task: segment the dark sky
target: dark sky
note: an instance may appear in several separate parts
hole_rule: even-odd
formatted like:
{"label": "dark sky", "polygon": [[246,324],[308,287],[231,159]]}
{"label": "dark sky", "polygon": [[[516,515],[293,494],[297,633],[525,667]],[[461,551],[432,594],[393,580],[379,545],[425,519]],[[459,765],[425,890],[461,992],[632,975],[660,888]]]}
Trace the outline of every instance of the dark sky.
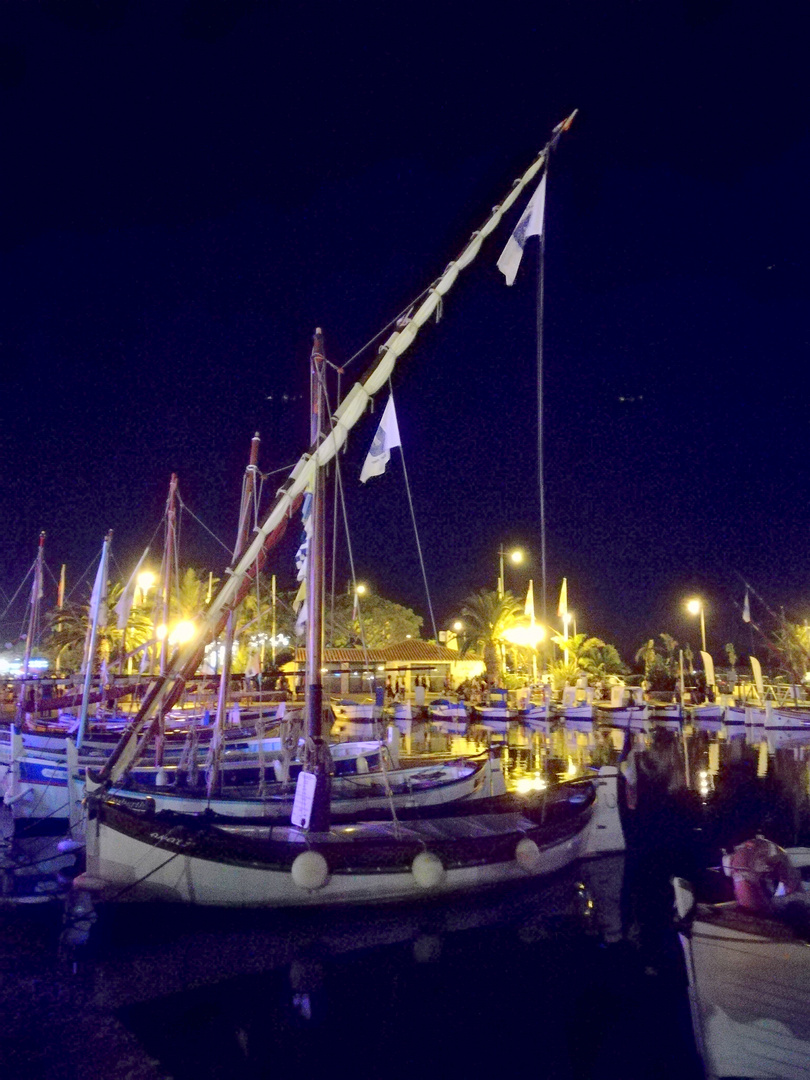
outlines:
{"label": "dark sky", "polygon": [[[471,5],[279,4],[248,0],[6,0],[0,11],[0,192],[0,347],[2,351],[0,588],[10,597],[33,560],[39,529],[47,530],[46,561],[53,574],[66,562],[69,588],[77,585],[112,527],[116,562],[124,576],[160,523],[171,472],[178,472],[183,501],[228,547],[233,543],[242,474],[254,430],[262,434],[260,466],[266,472],[292,464],[307,444],[308,355],[313,327],[323,325],[329,359],[343,364],[439,275],[573,107],[581,111],[553,158],[547,205],[545,364],[549,606],[553,610],[563,574],[580,627],[617,643],[626,655],[663,629],[697,645],[697,629],[680,602],[695,590],[706,596],[709,645],[715,654],[740,633],[741,574],[772,604],[801,619],[810,614],[807,363],[808,7],[735,0]],[[530,572],[539,591],[539,509],[536,476],[535,246],[507,289],[494,264],[516,219],[514,212],[449,296],[441,323],[427,327],[394,375],[399,421],[437,620],[446,627],[471,589],[496,585],[498,546],[522,543],[535,555]],[[363,419],[344,462],[358,575],[428,616],[399,461],[361,490],[358,472],[379,418]],[[184,517],[182,561],[221,571],[227,555],[190,516]],[[271,567],[290,584],[297,527]],[[523,594],[527,573],[506,580]],[[360,375],[368,353],[346,372]]]}

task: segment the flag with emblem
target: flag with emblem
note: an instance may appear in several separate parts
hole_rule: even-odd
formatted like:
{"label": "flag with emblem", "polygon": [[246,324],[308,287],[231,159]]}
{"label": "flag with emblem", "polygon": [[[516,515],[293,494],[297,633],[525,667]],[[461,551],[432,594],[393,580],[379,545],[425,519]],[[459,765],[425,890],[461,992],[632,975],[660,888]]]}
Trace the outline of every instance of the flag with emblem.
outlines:
{"label": "flag with emblem", "polygon": [[505,276],[506,284],[511,286],[514,282],[521,262],[525,246],[529,237],[535,235],[539,237],[543,236],[546,187],[546,173],[544,172],[539,184],[517,224],[497,262],[497,267]]}
{"label": "flag with emblem", "polygon": [[390,452],[393,447],[401,447],[401,443],[394,403],[390,395],[362,469],[360,477],[361,482],[365,483],[369,477],[383,474],[390,458]]}

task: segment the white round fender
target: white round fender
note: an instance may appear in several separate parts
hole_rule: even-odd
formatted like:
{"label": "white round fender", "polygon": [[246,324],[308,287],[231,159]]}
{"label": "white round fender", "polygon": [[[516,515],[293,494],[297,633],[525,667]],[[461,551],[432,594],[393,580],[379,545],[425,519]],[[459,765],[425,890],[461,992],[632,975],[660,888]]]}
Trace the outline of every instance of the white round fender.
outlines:
{"label": "white round fender", "polygon": [[294,883],[299,887],[308,891],[314,891],[323,887],[327,882],[329,875],[329,869],[326,859],[321,853],[311,850],[307,850],[298,855],[292,864],[291,873]]}
{"label": "white round fender", "polygon": [[445,868],[439,857],[432,852],[422,851],[414,858],[411,869],[414,878],[419,887],[425,889],[436,888],[445,876]]}
{"label": "white round fender", "polygon": [[515,858],[521,869],[527,872],[533,872],[537,870],[541,861],[541,855],[540,850],[535,841],[527,837],[523,837],[516,845],[515,854]]}

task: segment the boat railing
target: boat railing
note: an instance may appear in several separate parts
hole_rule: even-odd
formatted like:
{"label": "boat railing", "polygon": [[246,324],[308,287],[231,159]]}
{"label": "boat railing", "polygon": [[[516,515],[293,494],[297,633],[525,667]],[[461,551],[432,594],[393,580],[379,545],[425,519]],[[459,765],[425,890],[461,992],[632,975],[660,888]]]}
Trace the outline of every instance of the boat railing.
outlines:
{"label": "boat railing", "polygon": [[761,705],[768,700],[779,707],[802,705],[806,708],[809,704],[806,688],[798,684],[775,683],[771,682],[764,683],[762,689],[764,695],[753,681],[739,681],[736,686],[734,693],[735,700],[741,705]]}

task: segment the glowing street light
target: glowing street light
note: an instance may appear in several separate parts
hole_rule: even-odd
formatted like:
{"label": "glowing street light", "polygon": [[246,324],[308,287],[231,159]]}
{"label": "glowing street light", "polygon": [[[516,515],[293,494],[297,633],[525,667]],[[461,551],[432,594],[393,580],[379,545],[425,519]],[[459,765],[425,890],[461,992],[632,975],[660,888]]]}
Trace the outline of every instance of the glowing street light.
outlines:
{"label": "glowing street light", "polygon": [[538,644],[545,640],[546,634],[546,628],[539,624],[533,623],[529,625],[517,624],[504,630],[500,637],[509,643],[519,647],[536,649]]}
{"label": "glowing street light", "polygon": [[150,571],[142,571],[137,575],[136,583],[141,595],[141,604],[145,604],[148,592],[156,584],[156,575]]}
{"label": "glowing street light", "polygon": [[693,616],[699,615],[700,619],[700,623],[702,646],[702,651],[707,652],[706,639],[704,605],[702,599],[698,598],[692,598],[686,602],[686,610]]}
{"label": "glowing street light", "polygon": [[524,551],[518,547],[507,552],[501,544],[499,550],[499,567],[498,590],[498,597],[502,599],[505,593],[504,562],[506,556],[513,565],[519,565],[524,561],[525,555]]}

